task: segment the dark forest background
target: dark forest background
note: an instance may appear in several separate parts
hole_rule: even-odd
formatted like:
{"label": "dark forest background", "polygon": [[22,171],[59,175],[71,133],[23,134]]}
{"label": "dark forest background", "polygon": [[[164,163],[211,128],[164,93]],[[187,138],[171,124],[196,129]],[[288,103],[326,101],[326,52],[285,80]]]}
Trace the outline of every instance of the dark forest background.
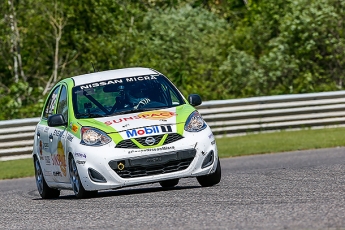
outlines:
{"label": "dark forest background", "polygon": [[191,93],[199,93],[204,100],[239,98],[257,96],[343,90],[345,77],[345,0],[142,0],[55,0],[2,0],[0,7],[0,120],[39,116],[47,93],[54,84],[64,78],[86,73],[93,72],[92,62],[99,71],[126,67],[139,66],[154,68],[166,75],[179,87],[185,96]]}

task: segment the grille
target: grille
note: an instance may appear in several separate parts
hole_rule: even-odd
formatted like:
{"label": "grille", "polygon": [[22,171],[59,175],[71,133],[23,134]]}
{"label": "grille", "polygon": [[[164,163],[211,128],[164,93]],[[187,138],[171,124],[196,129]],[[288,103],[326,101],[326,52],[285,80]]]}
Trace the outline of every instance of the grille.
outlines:
{"label": "grille", "polygon": [[116,148],[139,148],[138,146],[133,143],[130,139],[126,139],[128,140],[123,140],[119,142],[116,146]]}
{"label": "grille", "polygon": [[126,170],[121,170],[123,171],[117,170],[113,170],[122,178],[131,178],[142,177],[146,176],[155,175],[173,172],[180,171],[185,169],[189,166],[193,159],[193,158],[189,159],[185,159],[183,160],[170,162],[163,165],[150,166],[144,167],[132,167]]}
{"label": "grille", "polygon": [[[139,142],[141,145],[146,146],[150,146],[146,144],[145,141],[147,137],[142,137],[140,138],[135,138],[135,140]],[[150,136],[154,138],[155,138],[156,142],[155,140],[155,144],[158,144],[160,142],[164,135],[158,135],[154,136]]]}
{"label": "grille", "polygon": [[[138,149],[139,147],[135,144],[133,143],[131,139],[126,139],[128,140],[123,140],[119,142],[116,146],[116,148],[129,148]],[[169,133],[163,144],[164,145],[169,144],[184,138],[184,137],[176,133],[171,133],[170,135]],[[145,139],[148,137],[139,137],[141,138],[136,138],[134,139],[140,143],[140,144],[144,146],[149,146],[145,143]],[[164,135],[158,135],[154,136],[151,137],[154,137],[156,139],[156,143],[158,143],[162,139]]]}
{"label": "grille", "polygon": [[173,142],[177,141],[184,138],[184,137],[176,133],[171,133],[173,134],[168,134],[168,136],[165,141],[164,144],[165,146],[165,144],[169,144]]}
{"label": "grille", "polygon": [[[147,157],[132,159],[126,159],[115,161],[109,162],[109,166],[122,178],[133,178],[163,174],[174,172],[181,171],[188,168],[194,158],[196,153],[195,149],[190,150],[186,150],[177,152],[173,152],[165,155],[158,155]],[[118,164],[120,163],[125,165],[123,170],[118,170]],[[159,162],[154,160],[152,159],[159,159]],[[132,165],[135,163],[137,165]]]}

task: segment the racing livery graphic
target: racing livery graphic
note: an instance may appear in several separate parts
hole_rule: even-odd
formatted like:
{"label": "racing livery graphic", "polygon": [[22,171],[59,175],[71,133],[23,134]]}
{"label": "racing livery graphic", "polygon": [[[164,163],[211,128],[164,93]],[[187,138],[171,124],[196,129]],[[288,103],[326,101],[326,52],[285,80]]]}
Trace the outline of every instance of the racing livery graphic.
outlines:
{"label": "racing livery graphic", "polygon": [[59,167],[61,171],[63,176],[66,176],[66,163],[64,151],[63,146],[61,142],[62,141],[58,142],[57,153],[56,155],[52,155],[52,159],[53,165],[55,165]]}
{"label": "racing livery graphic", "polygon": [[42,198],[46,199],[59,197],[61,189],[72,189],[77,198],[95,196],[99,190],[115,189],[123,187],[158,182],[160,186],[168,188],[176,186],[181,178],[195,177],[202,187],[217,185],[221,179],[221,170],[216,143],[212,131],[195,107],[202,103],[200,96],[196,94],[192,94],[186,99],[170,81],[167,77],[152,69],[136,67],[132,68],[113,70],[77,76],[62,80],[53,87],[45,103],[37,130],[45,130],[39,135],[35,135],[33,155],[37,188]]}

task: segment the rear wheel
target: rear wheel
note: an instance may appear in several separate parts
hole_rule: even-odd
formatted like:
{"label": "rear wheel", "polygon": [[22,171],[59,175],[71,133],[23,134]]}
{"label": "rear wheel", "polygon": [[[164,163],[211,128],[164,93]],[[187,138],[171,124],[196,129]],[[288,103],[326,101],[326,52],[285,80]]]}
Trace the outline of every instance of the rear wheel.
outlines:
{"label": "rear wheel", "polygon": [[58,198],[60,194],[60,190],[50,188],[47,184],[44,178],[42,169],[40,165],[40,163],[37,157],[35,157],[34,160],[35,175],[37,188],[40,195],[43,199],[49,199]]}
{"label": "rear wheel", "polygon": [[170,179],[172,180],[168,180],[159,182],[160,184],[163,188],[170,188],[175,186],[179,183],[179,179]]}
{"label": "rear wheel", "polygon": [[208,175],[197,177],[197,179],[199,183],[202,187],[209,187],[215,185],[219,183],[221,179],[221,167],[219,159],[218,160],[217,167],[214,173]]}
{"label": "rear wheel", "polygon": [[81,182],[77,167],[77,166],[73,157],[70,157],[69,160],[69,165],[70,179],[73,190],[76,197],[80,199],[93,197],[97,195],[98,191],[86,191],[83,186]]}

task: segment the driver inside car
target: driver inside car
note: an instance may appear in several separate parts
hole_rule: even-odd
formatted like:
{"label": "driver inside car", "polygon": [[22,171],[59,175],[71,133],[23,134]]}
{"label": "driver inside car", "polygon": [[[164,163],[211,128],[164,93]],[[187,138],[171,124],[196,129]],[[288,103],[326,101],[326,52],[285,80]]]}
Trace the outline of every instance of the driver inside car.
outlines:
{"label": "driver inside car", "polygon": [[116,109],[121,109],[131,107],[133,107],[133,109],[137,109],[144,106],[149,103],[151,101],[144,92],[143,88],[138,87],[134,87],[137,85],[135,85],[129,89],[126,89],[126,87],[122,85],[118,86],[119,94],[116,98]]}

